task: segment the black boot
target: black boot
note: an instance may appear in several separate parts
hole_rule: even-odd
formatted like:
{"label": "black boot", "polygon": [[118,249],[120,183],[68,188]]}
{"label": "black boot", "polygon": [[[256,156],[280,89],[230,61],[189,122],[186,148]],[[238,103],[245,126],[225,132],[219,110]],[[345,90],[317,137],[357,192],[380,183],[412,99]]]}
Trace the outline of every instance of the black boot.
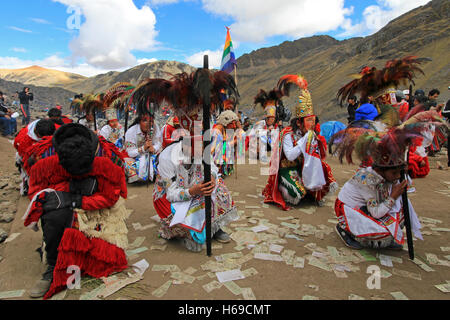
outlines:
{"label": "black boot", "polygon": [[361,250],[363,247],[360,243],[355,240],[354,239],[352,235],[350,234],[345,230],[341,228],[339,224],[337,224],[335,228],[335,230],[347,247],[358,250]]}

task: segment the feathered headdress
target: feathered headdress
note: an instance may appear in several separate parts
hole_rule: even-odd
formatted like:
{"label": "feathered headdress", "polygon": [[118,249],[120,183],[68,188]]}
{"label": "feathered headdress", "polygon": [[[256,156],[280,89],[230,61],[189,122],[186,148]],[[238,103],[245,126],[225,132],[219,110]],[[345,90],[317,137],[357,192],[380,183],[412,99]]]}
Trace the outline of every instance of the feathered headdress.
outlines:
{"label": "feathered headdress", "polygon": [[237,100],[239,95],[233,76],[221,71],[214,73],[206,69],[199,69],[191,74],[181,73],[172,76],[170,80],[160,79],[147,79],[141,82],[132,93],[128,103],[136,105],[138,114],[154,113],[164,101],[172,107],[176,114],[185,114],[198,113],[199,108],[204,104],[212,105],[221,103],[220,94],[223,89]]}
{"label": "feathered headdress", "polygon": [[396,88],[401,84],[405,84],[408,80],[414,84],[413,78],[416,76],[416,72],[424,74],[424,72],[417,66],[424,61],[430,60],[426,58],[418,58],[414,56],[408,56],[402,59],[396,59],[388,61],[383,69],[379,70],[374,67],[371,68],[367,67],[362,68],[359,74],[349,75],[354,78],[354,79],[339,90],[337,96],[341,104],[349,98],[359,92],[362,100],[372,95],[376,98],[386,93],[385,90],[389,88]]}
{"label": "feathered headdress", "polygon": [[281,99],[283,95],[281,91],[276,89],[274,89],[268,92],[262,89],[260,89],[259,93],[255,96],[254,101],[255,106],[259,104],[264,108],[265,116],[268,117],[276,117],[276,113],[277,109],[278,106],[282,105],[282,103]]}
{"label": "feathered headdress", "polygon": [[272,89],[271,91],[267,92],[265,90],[261,89],[260,90],[254,99],[254,104],[256,105],[260,104],[264,109],[268,106],[278,106],[281,101],[281,99],[283,95],[281,91],[277,89]]}
{"label": "feathered headdress", "polygon": [[126,106],[131,95],[136,87],[130,83],[126,82],[120,82],[113,85],[110,89],[106,91],[103,101],[104,106],[103,107],[105,110],[109,108],[124,109]]}
{"label": "feathered headdress", "polygon": [[100,111],[103,112],[103,102],[104,94],[102,93],[100,94],[90,94],[84,97],[80,106],[80,110],[86,114],[92,114],[96,111]]}
{"label": "feathered headdress", "polygon": [[131,94],[128,100],[128,106],[132,105],[136,105],[136,111],[139,116],[149,115],[153,116],[160,106],[167,98],[170,90],[172,86],[171,82],[164,79],[153,79],[147,78],[140,82],[140,83],[134,90]]}
{"label": "feathered headdress", "polygon": [[[377,132],[371,129],[359,128],[348,128],[339,132],[332,137],[330,141],[330,153],[338,155],[340,162],[345,157],[348,163],[352,165],[352,154],[354,150],[358,157],[363,163],[371,159],[378,167],[395,167],[405,164],[405,153],[409,145],[420,145],[424,137],[429,136],[430,130],[434,130],[434,126],[427,122],[416,122],[392,128],[385,132]],[[336,147],[333,152],[332,146]]]}
{"label": "feathered headdress", "polygon": [[289,96],[291,91],[295,86],[299,91],[298,99],[298,103],[296,106],[296,117],[301,118],[306,117],[314,115],[313,105],[311,95],[308,89],[308,82],[303,76],[299,75],[285,75],[279,79],[277,86],[278,90],[282,92],[283,96]]}

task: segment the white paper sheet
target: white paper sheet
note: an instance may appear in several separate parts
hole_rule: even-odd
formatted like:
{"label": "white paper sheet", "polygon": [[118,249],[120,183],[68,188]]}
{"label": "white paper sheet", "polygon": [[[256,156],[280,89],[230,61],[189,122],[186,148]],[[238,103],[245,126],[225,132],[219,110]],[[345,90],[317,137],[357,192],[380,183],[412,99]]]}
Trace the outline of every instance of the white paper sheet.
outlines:
{"label": "white paper sheet", "polygon": [[183,202],[175,202],[171,205],[175,211],[175,213],[170,225],[170,227],[184,222],[185,219],[189,209],[191,201],[185,201]]}
{"label": "white paper sheet", "polygon": [[231,270],[222,272],[217,272],[216,275],[220,283],[223,283],[231,281],[245,279],[245,277],[241,271],[242,270],[237,269],[233,269],[235,270]]}

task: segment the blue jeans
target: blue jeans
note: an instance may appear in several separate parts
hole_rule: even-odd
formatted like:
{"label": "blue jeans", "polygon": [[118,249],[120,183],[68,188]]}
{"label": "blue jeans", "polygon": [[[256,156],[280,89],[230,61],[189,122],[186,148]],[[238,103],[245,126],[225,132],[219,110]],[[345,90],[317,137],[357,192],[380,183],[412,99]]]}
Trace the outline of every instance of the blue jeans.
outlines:
{"label": "blue jeans", "polygon": [[6,136],[15,133],[17,124],[15,119],[11,118],[12,119],[8,119],[4,117],[0,117],[0,126],[2,130],[2,135]]}
{"label": "blue jeans", "polygon": [[29,104],[20,104],[23,117],[22,118],[22,125],[27,125],[30,123],[31,119],[30,108]]}

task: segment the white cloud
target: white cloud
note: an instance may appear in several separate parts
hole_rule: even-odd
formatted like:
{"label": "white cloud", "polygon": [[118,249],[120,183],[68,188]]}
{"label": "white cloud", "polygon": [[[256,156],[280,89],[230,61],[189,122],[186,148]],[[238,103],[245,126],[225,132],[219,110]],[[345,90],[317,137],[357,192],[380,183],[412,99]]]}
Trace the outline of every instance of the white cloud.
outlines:
{"label": "white cloud", "polygon": [[31,18],[30,20],[34,21],[35,23],[42,24],[51,24],[50,22],[44,19],[38,18]]}
{"label": "white cloud", "polygon": [[223,50],[219,50],[213,51],[209,50],[205,50],[194,54],[194,55],[187,57],[186,60],[189,64],[195,67],[203,67],[204,55],[208,55],[209,57],[209,68],[212,69],[219,69],[221,66],[222,58],[223,54]]}
{"label": "white cloud", "polygon": [[133,50],[144,51],[149,51],[155,48],[158,43],[155,39],[157,35],[157,31],[155,30],[156,18],[152,10],[147,6],[138,9],[132,0],[52,0],[70,6],[79,7],[86,21],[81,25],[78,36],[69,44],[73,57],[73,62],[81,58],[86,60],[88,64],[98,68],[111,69],[123,68],[136,65],[137,61],[136,57],[132,53]]}
{"label": "white cloud", "polygon": [[153,58],[147,59],[149,58],[141,58],[143,59],[138,59],[137,61],[137,65],[140,65],[154,62],[158,61],[157,59]]}
{"label": "white cloud", "polygon": [[[111,69],[96,67],[84,62],[72,65],[68,59],[63,58],[56,54],[55,54],[40,60],[21,59],[16,57],[0,57],[0,69],[21,69],[36,65],[45,68],[78,74],[89,77],[109,72],[111,71]],[[137,60],[136,64],[128,67],[118,68],[114,70],[121,72],[129,68],[145,63],[158,61],[155,59],[145,59],[147,58]]]}
{"label": "white cloud", "polygon": [[28,51],[24,48],[19,48],[15,47],[11,49],[13,51],[19,53],[25,53]]}
{"label": "white cloud", "polygon": [[350,19],[346,19],[342,26],[345,31],[338,36],[345,37],[359,35],[369,35],[375,33],[386,25],[392,20],[411,10],[429,2],[431,0],[410,0],[406,1],[402,0],[377,0],[377,5],[367,6],[363,12],[363,21],[354,25]]}
{"label": "white cloud", "polygon": [[230,0],[226,1],[220,0],[202,0],[204,9],[209,12],[227,18],[231,18],[236,22],[231,25],[233,37],[242,42],[262,42],[269,37],[282,35],[297,38],[308,36],[321,32],[334,30],[344,23],[346,15],[351,14],[351,9],[344,7],[344,0],[267,0],[263,1],[257,0]]}
{"label": "white cloud", "polygon": [[147,1],[149,5],[153,5],[154,6],[170,4],[181,2],[178,0],[150,0],[148,1]]}
{"label": "white cloud", "polygon": [[8,28],[12,30],[13,30],[25,33],[32,33],[32,31],[30,30],[25,29],[13,26],[9,26]]}

